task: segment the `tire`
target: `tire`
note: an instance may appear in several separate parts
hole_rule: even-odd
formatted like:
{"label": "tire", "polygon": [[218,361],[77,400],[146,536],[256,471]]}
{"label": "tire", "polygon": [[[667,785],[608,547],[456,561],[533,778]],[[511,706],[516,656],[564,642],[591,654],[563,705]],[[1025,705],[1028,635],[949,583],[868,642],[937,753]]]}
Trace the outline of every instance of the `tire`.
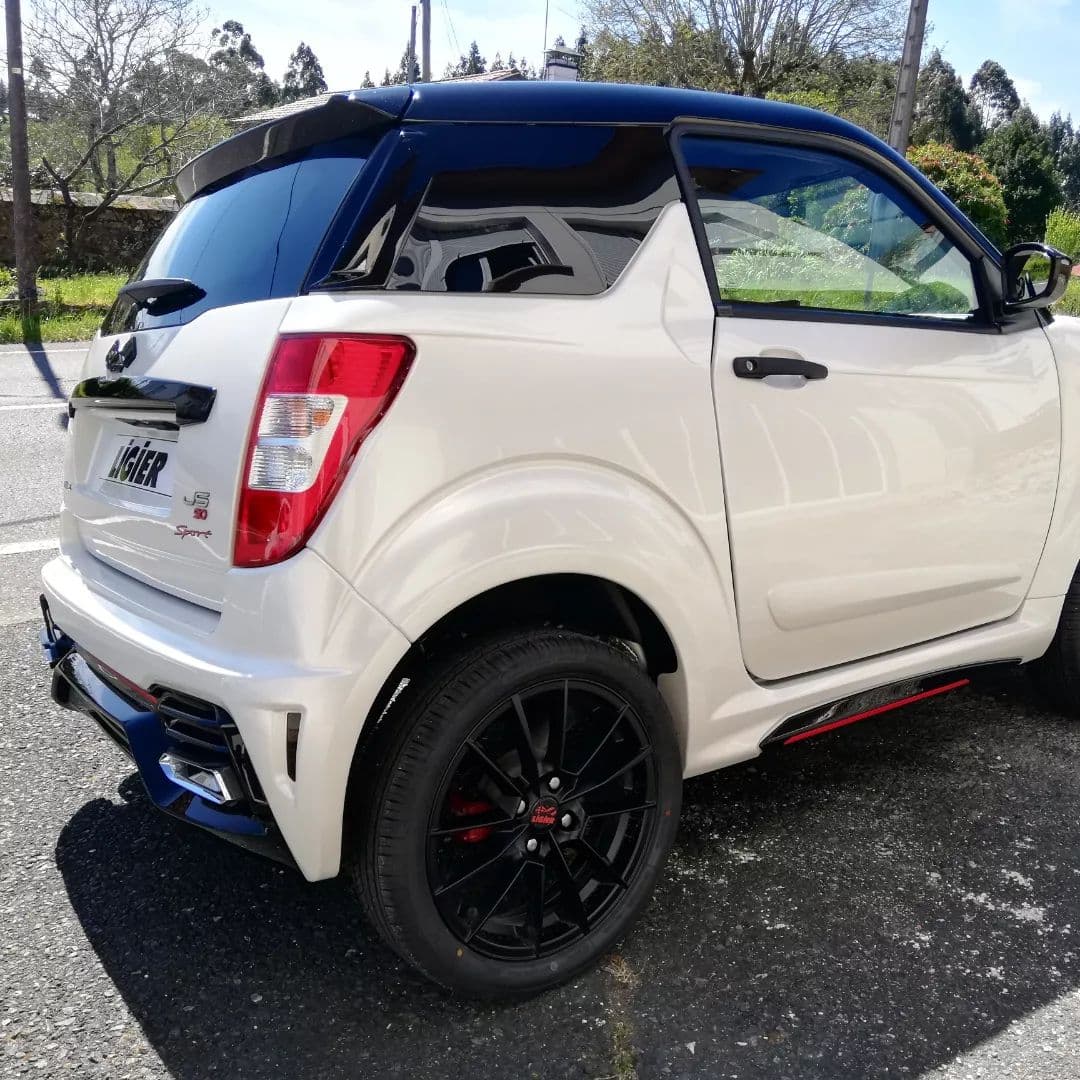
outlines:
{"label": "tire", "polygon": [[1068,715],[1080,718],[1080,568],[1078,568],[1067,591],[1056,632],[1049,648],[1041,658],[1028,665],[1029,674],[1042,696],[1055,708]]}
{"label": "tire", "polygon": [[525,997],[570,979],[609,951],[645,907],[675,837],[681,801],[681,756],[669,714],[655,686],[624,648],[569,631],[545,629],[495,638],[434,666],[406,688],[387,713],[366,756],[375,770],[369,789],[358,801],[350,874],[368,915],[386,942],[411,965],[443,987],[477,997]]}

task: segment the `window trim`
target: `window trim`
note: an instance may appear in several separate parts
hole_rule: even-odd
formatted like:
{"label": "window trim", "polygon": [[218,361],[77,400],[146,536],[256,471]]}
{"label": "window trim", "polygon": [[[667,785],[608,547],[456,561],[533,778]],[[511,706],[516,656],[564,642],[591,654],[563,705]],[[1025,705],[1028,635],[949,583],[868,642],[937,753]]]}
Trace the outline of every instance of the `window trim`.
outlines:
{"label": "window trim", "polygon": [[[995,255],[959,226],[919,185],[888,159],[851,140],[833,134],[733,121],[678,118],[668,127],[667,136],[675,164],[675,169],[714,309],[717,316],[931,329],[965,333],[997,333],[1038,325],[1038,319],[1012,321],[1005,327],[995,315],[990,267],[1000,275],[1000,266]],[[839,309],[790,307],[746,301],[727,300],[722,297],[710,255],[706,233],[688,163],[683,152],[682,139],[686,136],[701,135],[723,141],[756,141],[781,147],[796,146],[820,150],[868,168],[917,204],[969,262],[979,306],[970,322],[960,322],[954,319],[905,313],[858,312]]]}

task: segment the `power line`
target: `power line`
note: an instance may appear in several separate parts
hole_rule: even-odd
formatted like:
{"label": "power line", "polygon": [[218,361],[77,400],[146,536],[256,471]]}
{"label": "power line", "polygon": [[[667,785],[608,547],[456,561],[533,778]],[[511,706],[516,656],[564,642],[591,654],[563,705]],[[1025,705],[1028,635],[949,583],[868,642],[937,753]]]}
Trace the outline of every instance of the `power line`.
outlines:
{"label": "power line", "polygon": [[442,0],[443,6],[449,29],[449,34],[452,39],[452,44],[455,51],[460,54],[461,50],[456,34],[451,14],[446,0]]}

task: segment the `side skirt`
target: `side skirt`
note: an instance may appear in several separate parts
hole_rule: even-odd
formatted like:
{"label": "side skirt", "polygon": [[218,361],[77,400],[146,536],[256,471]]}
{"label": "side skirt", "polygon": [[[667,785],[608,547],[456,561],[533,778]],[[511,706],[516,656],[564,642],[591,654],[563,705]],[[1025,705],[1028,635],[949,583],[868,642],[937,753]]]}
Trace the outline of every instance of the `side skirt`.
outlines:
{"label": "side skirt", "polygon": [[961,689],[1018,664],[1019,660],[1007,660],[930,673],[870,689],[800,713],[785,719],[761,741],[761,749],[777,745],[787,746],[890,711],[955,690]]}

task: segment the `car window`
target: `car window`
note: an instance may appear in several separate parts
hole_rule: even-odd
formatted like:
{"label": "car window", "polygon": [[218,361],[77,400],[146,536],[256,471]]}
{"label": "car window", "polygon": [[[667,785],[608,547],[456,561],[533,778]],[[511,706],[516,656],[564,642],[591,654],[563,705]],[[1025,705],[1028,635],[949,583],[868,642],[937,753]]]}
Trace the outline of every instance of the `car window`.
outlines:
{"label": "car window", "polygon": [[372,138],[353,136],[313,148],[299,156],[233,177],[218,188],[196,196],[182,207],[155,242],[130,280],[161,278],[187,278],[205,292],[202,300],[164,315],[155,315],[124,297],[119,298],[105,320],[104,334],[191,322],[203,310],[298,293],[314,253],[347,192],[357,180],[372,149]]}
{"label": "car window", "polygon": [[660,128],[544,125],[472,125],[433,136],[447,138],[447,153],[433,175],[386,287],[430,292],[596,294],[614,285],[665,205],[680,198],[670,152]]}
{"label": "car window", "polygon": [[979,307],[971,264],[920,206],[871,170],[839,156],[816,150],[688,135],[682,142],[721,300],[792,307],[971,320]]}

